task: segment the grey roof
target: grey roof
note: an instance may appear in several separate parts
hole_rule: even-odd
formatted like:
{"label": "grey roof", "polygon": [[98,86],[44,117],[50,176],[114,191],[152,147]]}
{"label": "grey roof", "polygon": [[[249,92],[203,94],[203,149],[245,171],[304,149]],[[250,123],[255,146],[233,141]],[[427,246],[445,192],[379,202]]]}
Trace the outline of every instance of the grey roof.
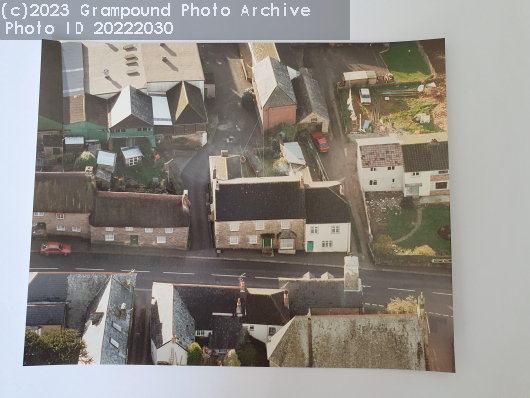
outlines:
{"label": "grey roof", "polygon": [[364,368],[373,368],[426,370],[425,343],[423,331],[419,323],[417,315],[406,314],[402,315],[366,315],[332,316],[299,316],[292,319],[277,335],[273,336],[267,346],[267,353],[271,366],[289,367]]}
{"label": "grey roof", "polygon": [[68,274],[60,273],[38,273],[31,282],[28,287],[28,303],[42,303],[47,302],[64,303],[67,298],[67,280]]}
{"label": "grey roof", "polygon": [[35,177],[34,200],[33,210],[37,212],[78,213],[91,213],[93,206],[94,188],[89,179],[85,176],[84,172],[36,172]]}
{"label": "grey roof", "polygon": [[83,57],[83,45],[79,42],[66,42],[61,44],[62,56],[62,73],[63,93],[63,97],[67,97],[82,94],[84,94],[84,80]]}
{"label": "grey roof", "polygon": [[292,80],[292,83],[296,97],[297,103],[297,123],[312,114],[316,114],[324,119],[329,120],[329,116],[325,100],[317,81],[303,74]]}
{"label": "grey roof", "polygon": [[294,53],[289,43],[275,43],[276,49],[279,56],[279,60],[284,64],[290,67],[295,70],[299,70]]}
{"label": "grey roof", "polygon": [[289,294],[289,312],[291,317],[299,315],[303,315],[307,314],[309,309],[316,308],[326,308],[330,309],[345,308],[362,308],[362,292],[348,291],[344,291],[344,277],[334,278],[330,273],[324,273],[321,278],[316,278],[311,274],[299,279],[279,279],[279,285],[280,289],[288,290]]}
{"label": "grey roof", "polygon": [[213,316],[208,330],[212,330],[212,334],[210,334],[208,342],[208,348],[217,350],[222,349],[227,350],[240,348],[239,347],[244,343],[246,328],[244,330],[238,317],[234,316],[229,317],[227,316]]}
{"label": "grey roof", "polygon": [[285,181],[279,180],[271,181],[264,179],[260,179],[261,182],[247,182],[251,179],[241,179],[241,183],[233,183],[229,184],[220,182],[219,189],[216,193],[216,206],[215,213],[217,221],[271,220],[292,219],[305,219],[305,202],[304,189],[300,187],[300,182],[296,180],[289,180]]}
{"label": "grey roof", "polygon": [[256,65],[253,69],[254,78],[257,90],[257,94],[260,98],[261,103],[263,108],[278,107],[292,105],[296,105],[296,98],[287,67],[274,58],[267,57]]}
{"label": "grey roof", "polygon": [[319,224],[342,223],[347,223],[351,222],[350,213],[350,207],[348,202],[344,196],[340,195],[340,184],[330,187],[306,187],[305,192],[306,218],[306,224]]}
{"label": "grey roof", "polygon": [[58,123],[62,124],[63,120],[62,93],[62,68],[61,45],[60,41],[42,40],[40,79],[39,108],[39,115],[45,117]]}
{"label": "grey roof", "polygon": [[202,94],[199,88],[187,82],[181,82],[166,92],[168,103],[173,125],[178,125],[206,123],[207,121],[207,116]]}
{"label": "grey roof", "polygon": [[112,178],[112,172],[98,168],[96,172],[96,178],[98,178],[108,182],[110,182]]}
{"label": "grey roof", "polygon": [[154,125],[152,100],[150,96],[131,86],[127,86],[119,93],[108,100],[108,112],[109,127],[118,128],[124,128],[147,127]]}
{"label": "grey roof", "polygon": [[62,304],[44,305],[27,305],[26,326],[60,325],[64,326],[65,322],[66,312],[65,313],[66,306],[63,302]]}
{"label": "grey roof", "polygon": [[419,172],[426,171],[445,170],[449,169],[448,143],[447,141],[439,142],[434,139],[432,143],[427,143],[404,145],[401,148],[403,153],[404,169],[405,172]]}
{"label": "grey roof", "polygon": [[159,228],[189,227],[190,223],[189,213],[183,210],[182,205],[182,195],[163,195],[142,193],[120,192],[109,192],[99,191],[95,198],[94,210],[90,217],[90,224],[95,227],[126,227]]}
{"label": "grey roof", "polygon": [[62,148],[63,144],[63,135],[59,134],[44,134],[42,137],[43,147],[56,147]]}

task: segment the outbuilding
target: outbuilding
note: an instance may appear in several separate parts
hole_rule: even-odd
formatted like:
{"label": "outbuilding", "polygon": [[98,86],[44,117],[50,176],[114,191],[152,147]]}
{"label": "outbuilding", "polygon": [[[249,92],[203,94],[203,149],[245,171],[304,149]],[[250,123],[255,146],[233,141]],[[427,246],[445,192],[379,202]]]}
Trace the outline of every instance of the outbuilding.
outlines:
{"label": "outbuilding", "polygon": [[140,162],[143,155],[141,151],[138,147],[131,147],[133,148],[126,147],[122,147],[121,149],[122,153],[126,166],[133,166]]}

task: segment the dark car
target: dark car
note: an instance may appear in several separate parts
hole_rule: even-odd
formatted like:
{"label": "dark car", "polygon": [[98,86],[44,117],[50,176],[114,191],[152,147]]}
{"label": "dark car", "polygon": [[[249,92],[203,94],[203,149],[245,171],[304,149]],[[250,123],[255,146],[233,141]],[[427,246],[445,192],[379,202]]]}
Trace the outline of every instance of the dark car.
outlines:
{"label": "dark car", "polygon": [[70,254],[71,254],[71,246],[72,245],[55,242],[45,242],[47,243],[42,243],[40,251],[40,253],[45,255],[47,256],[51,254],[56,255],[62,255],[66,256]]}
{"label": "dark car", "polygon": [[319,132],[312,135],[313,140],[319,152],[326,152],[329,150],[329,146],[326,139],[323,134]]}

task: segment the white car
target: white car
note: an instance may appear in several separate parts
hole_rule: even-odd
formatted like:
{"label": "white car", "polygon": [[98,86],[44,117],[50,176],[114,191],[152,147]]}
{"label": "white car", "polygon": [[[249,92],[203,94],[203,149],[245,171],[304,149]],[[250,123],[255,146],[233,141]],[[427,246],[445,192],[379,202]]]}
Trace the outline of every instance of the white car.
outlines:
{"label": "white car", "polygon": [[359,92],[360,100],[361,104],[364,105],[371,105],[371,98],[370,94],[369,89],[365,88],[361,88]]}

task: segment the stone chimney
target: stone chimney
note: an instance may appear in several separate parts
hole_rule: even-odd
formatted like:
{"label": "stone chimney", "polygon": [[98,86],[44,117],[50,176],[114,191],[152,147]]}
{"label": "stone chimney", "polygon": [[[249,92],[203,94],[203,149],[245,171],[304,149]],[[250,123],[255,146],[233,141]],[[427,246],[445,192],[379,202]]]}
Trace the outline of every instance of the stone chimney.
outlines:
{"label": "stone chimney", "polygon": [[340,183],[339,189],[340,195],[344,196],[345,194],[345,187],[343,183],[341,185]]}
{"label": "stone chimney", "polygon": [[228,157],[228,150],[221,150],[221,156],[224,157]]}
{"label": "stone chimney", "polygon": [[183,192],[182,201],[182,205],[183,211],[188,212],[189,212],[189,205],[190,203],[188,197],[188,190],[184,190]]}
{"label": "stone chimney", "polygon": [[359,264],[358,257],[354,256],[345,256],[344,259],[344,291],[360,291],[361,289],[359,275]]}
{"label": "stone chimney", "polygon": [[236,314],[238,317],[242,317],[242,310],[241,299],[239,298],[238,297],[236,309]]}
{"label": "stone chimney", "polygon": [[288,310],[289,308],[289,300],[288,291],[284,291],[284,305]]}
{"label": "stone chimney", "polygon": [[300,180],[300,187],[303,188],[304,188],[304,180],[303,175],[301,175]]}
{"label": "stone chimney", "polygon": [[173,334],[171,339],[171,343],[175,344],[176,342],[176,336],[177,335]]}
{"label": "stone chimney", "polygon": [[120,318],[125,320],[127,318],[126,303],[122,303],[120,310]]}

